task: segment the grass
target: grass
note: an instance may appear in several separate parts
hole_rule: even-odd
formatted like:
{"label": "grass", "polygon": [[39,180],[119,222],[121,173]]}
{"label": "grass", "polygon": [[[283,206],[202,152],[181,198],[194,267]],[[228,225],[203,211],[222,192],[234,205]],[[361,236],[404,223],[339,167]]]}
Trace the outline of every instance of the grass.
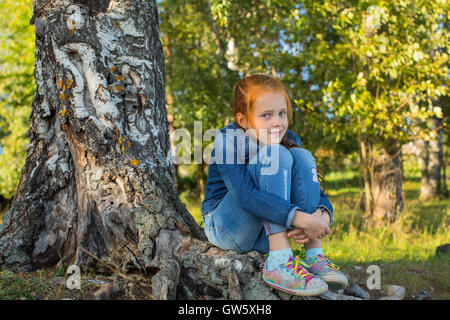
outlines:
{"label": "grass", "polygon": [[13,300],[23,299],[26,300],[36,300],[38,295],[43,292],[46,292],[48,288],[40,279],[41,278],[35,276],[29,277],[21,277],[17,275],[7,271],[0,272],[0,296],[2,299]]}
{"label": "grass", "polygon": [[46,300],[69,299],[92,299],[92,292],[99,288],[98,284],[87,281],[87,277],[81,276],[81,289],[68,289],[65,285],[68,275],[61,276],[54,278],[57,274],[53,269],[43,270],[35,272],[27,272],[13,273],[5,270],[0,272],[0,300]]}

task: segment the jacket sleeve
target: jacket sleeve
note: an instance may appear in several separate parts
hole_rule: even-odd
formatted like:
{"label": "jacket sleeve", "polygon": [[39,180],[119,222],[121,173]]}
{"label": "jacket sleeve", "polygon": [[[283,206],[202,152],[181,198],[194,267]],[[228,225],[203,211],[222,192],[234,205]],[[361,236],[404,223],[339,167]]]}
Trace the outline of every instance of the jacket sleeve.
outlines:
{"label": "jacket sleeve", "polygon": [[[300,208],[297,205],[293,204],[274,194],[258,189],[245,165],[239,163],[233,159],[227,162],[225,149],[229,148],[235,151],[237,150],[231,146],[234,144],[234,135],[231,140],[229,135],[220,132],[216,136],[212,153],[212,159],[216,164],[219,172],[228,190],[236,202],[240,204],[241,208],[263,219],[291,228],[291,222],[296,210]],[[222,157],[215,157],[221,153]]]}

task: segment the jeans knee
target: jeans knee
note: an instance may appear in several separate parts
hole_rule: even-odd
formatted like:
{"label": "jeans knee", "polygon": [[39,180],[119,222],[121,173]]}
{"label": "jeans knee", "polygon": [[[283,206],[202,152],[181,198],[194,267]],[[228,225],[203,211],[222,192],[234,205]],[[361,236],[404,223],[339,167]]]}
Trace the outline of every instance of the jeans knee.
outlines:
{"label": "jeans knee", "polygon": [[311,152],[303,148],[292,148],[288,151],[291,153],[294,163],[299,164],[304,164],[308,166],[315,166],[315,160]]}
{"label": "jeans knee", "polygon": [[268,166],[268,165],[286,168],[287,167],[292,167],[293,159],[292,155],[287,148],[279,144],[270,144],[263,147],[259,150],[258,155],[259,160],[263,165]]}

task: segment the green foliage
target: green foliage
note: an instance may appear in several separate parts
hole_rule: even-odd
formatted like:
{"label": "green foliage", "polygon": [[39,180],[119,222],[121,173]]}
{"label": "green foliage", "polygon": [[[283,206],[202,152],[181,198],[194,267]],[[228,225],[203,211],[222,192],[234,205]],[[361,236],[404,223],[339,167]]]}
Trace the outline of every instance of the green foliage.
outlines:
{"label": "green foliage", "polygon": [[226,66],[226,62],[217,44],[219,40],[214,31],[218,23],[213,18],[212,13],[207,1],[181,1],[165,0],[159,5],[160,27],[160,37],[165,50],[166,66],[166,93],[172,100],[169,104],[169,111],[174,117],[174,127],[179,128],[187,128],[193,134],[194,120],[203,120],[203,129],[215,128],[224,124],[230,118],[231,112],[229,108],[233,84],[238,79],[236,72],[230,72]]}
{"label": "green foliage", "polygon": [[[339,144],[345,137],[354,140],[357,135],[365,135],[374,143],[382,143],[391,139],[403,142],[416,138],[421,133],[415,129],[416,124],[432,116],[443,117],[442,108],[437,102],[440,96],[447,96],[449,35],[446,11],[446,1],[360,1],[356,6],[353,2],[343,1],[304,1],[300,3],[305,15],[296,17],[293,26],[288,32],[297,32],[291,43],[300,42],[304,49],[298,54],[309,74],[309,79],[298,86],[302,99],[297,100],[301,109],[329,114],[330,120],[320,123]],[[312,93],[310,89],[313,84],[317,87]]]}
{"label": "green foliage", "polygon": [[0,13],[0,144],[1,148],[0,159],[0,193],[6,198],[11,198],[14,194],[24,165],[28,140],[26,134],[30,124],[29,122],[32,100],[34,93],[34,76],[33,72],[34,52],[34,28],[29,24],[32,8],[32,0],[26,0],[15,1],[9,0],[2,0],[0,4],[2,9]]}
{"label": "green foliage", "polygon": [[201,201],[199,197],[193,197],[193,195],[187,190],[180,194],[180,199],[184,204],[185,202],[187,210],[192,214],[190,215],[192,215],[199,226],[203,226],[202,214],[201,213]]}
{"label": "green foliage", "polygon": [[170,111],[175,117],[175,127],[185,127],[193,134],[193,120],[202,120],[204,129],[220,127],[230,119],[231,89],[239,77],[260,72],[276,76],[290,88],[295,108],[294,120],[290,127],[303,138],[304,146],[313,152],[329,153],[317,159],[318,167],[326,170],[340,168],[345,156],[358,153],[357,136],[364,136],[373,143],[383,143],[392,139],[403,142],[428,134],[424,121],[431,116],[443,117],[441,97],[448,95],[446,83],[448,76],[448,19],[444,1],[364,1],[356,3],[345,1],[235,1],[223,0],[184,2],[166,0],[161,3],[161,31],[164,45],[169,49],[166,64],[168,77],[167,91],[173,100]]}

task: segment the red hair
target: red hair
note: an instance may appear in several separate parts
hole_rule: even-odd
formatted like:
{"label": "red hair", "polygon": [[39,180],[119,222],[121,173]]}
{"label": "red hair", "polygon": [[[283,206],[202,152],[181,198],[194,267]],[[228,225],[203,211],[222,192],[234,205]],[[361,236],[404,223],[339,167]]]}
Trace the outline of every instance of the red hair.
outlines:
{"label": "red hair", "polygon": [[[238,127],[240,127],[236,117],[238,113],[243,114],[249,122],[252,128],[254,127],[252,119],[253,119],[252,114],[254,110],[254,103],[263,93],[274,92],[282,94],[285,99],[287,107],[288,124],[291,124],[293,112],[292,109],[292,105],[289,92],[286,86],[278,80],[270,76],[262,74],[257,74],[255,75],[245,77],[238,82],[234,90],[233,107],[233,113],[235,122]],[[293,147],[300,147],[288,138],[285,133],[280,143],[282,145],[289,149]]]}

